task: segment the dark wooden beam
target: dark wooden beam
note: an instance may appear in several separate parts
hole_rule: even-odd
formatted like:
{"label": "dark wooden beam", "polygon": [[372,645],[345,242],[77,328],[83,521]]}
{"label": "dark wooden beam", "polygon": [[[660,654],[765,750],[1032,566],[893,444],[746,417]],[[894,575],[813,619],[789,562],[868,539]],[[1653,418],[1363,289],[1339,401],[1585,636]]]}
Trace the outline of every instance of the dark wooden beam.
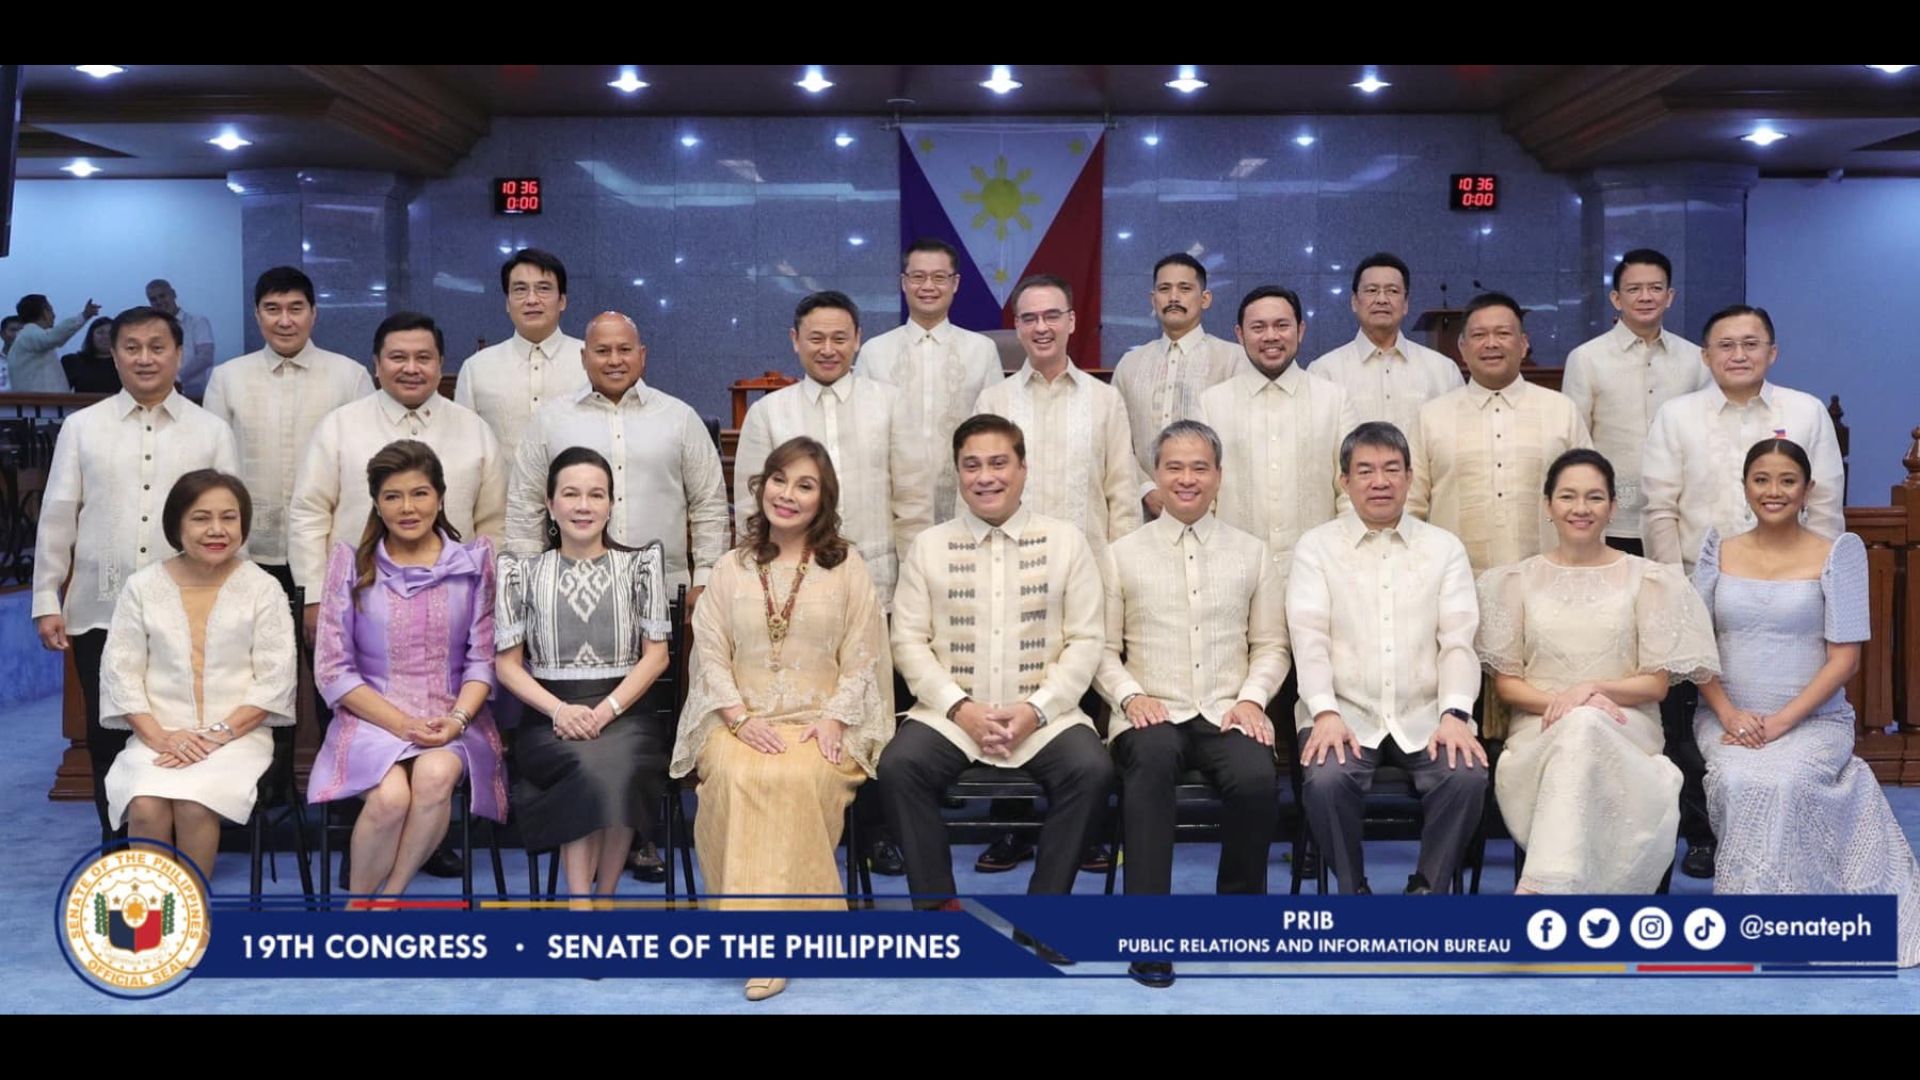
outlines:
{"label": "dark wooden beam", "polygon": [[260,117],[317,117],[324,114],[332,99],[322,94],[162,94],[109,99],[91,95],[65,96],[27,96],[22,101],[23,125],[134,124],[192,123]]}
{"label": "dark wooden beam", "polygon": [[1572,69],[1515,100],[1502,113],[1503,128],[1548,169],[1574,168],[1599,150],[1662,123],[1670,114],[1661,96],[1664,89],[1698,69],[1699,65],[1583,65]]}
{"label": "dark wooden beam", "polygon": [[476,141],[490,130],[488,114],[457,92],[416,68],[385,65],[293,65],[293,70],[303,73],[336,96],[325,116],[330,123],[378,145],[406,161],[412,171],[442,175],[469,152]]}
{"label": "dark wooden beam", "polygon": [[1733,116],[1783,120],[1853,120],[1912,119],[1920,126],[1920,95],[1865,98],[1838,93],[1787,91],[1735,91],[1710,93],[1669,93],[1662,96],[1667,109],[1675,115],[1694,116]]}

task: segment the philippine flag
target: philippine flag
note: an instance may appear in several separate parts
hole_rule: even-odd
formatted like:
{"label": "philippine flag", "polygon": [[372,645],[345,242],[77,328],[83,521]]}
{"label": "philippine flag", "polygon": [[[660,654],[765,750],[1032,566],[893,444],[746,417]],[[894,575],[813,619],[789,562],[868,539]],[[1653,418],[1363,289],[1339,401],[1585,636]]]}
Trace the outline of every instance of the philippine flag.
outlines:
{"label": "philippine flag", "polygon": [[961,251],[961,284],[949,317],[957,326],[978,331],[1012,327],[1012,314],[1007,305],[1014,285],[1026,274],[1046,272],[1064,277],[1073,287],[1077,329],[1069,346],[1073,358],[1082,367],[1099,367],[1100,285],[1104,128],[1097,124],[961,124],[906,124],[900,127],[901,231],[903,249],[921,236],[942,239]]}

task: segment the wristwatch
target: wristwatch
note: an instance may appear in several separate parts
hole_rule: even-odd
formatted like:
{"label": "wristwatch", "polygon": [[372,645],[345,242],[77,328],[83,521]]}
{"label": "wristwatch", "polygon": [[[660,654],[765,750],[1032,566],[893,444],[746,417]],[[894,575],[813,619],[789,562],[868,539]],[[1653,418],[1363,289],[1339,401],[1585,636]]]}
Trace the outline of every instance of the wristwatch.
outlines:
{"label": "wristwatch", "polygon": [[972,700],[970,697],[962,697],[959,701],[955,702],[946,713],[946,718],[950,721],[954,720],[959,710],[966,704]]}
{"label": "wristwatch", "polygon": [[1464,723],[1471,724],[1472,720],[1471,714],[1462,710],[1455,708],[1450,708],[1443,711],[1442,716],[1452,716],[1457,718]]}
{"label": "wristwatch", "polygon": [[1031,701],[1025,702],[1034,712],[1036,716],[1036,729],[1043,728],[1049,723],[1049,717],[1041,707]]}
{"label": "wristwatch", "polygon": [[207,732],[223,736],[222,742],[232,741],[237,735],[230,726],[223,721],[216,721],[206,727]]}

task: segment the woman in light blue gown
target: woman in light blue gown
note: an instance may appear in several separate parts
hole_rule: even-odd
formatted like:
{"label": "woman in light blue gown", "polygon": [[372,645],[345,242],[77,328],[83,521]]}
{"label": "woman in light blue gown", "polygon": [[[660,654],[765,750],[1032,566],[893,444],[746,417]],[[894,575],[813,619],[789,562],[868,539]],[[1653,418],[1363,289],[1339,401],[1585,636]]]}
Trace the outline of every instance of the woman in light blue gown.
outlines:
{"label": "woman in light blue gown", "polygon": [[1799,523],[1811,484],[1807,455],[1797,444],[1777,437],[1753,445],[1744,467],[1745,495],[1758,523],[1753,531],[1724,540],[1709,532],[1693,577],[1713,617],[1724,676],[1703,686],[1694,728],[1708,768],[1706,786],[1712,824],[1718,840],[1715,893],[1893,894],[1898,896],[1898,963],[1920,965],[1920,865],[1867,764],[1854,756],[1855,716],[1843,689],[1859,665],[1861,644],[1870,637],[1867,557],[1860,537],[1849,533],[1832,542]]}

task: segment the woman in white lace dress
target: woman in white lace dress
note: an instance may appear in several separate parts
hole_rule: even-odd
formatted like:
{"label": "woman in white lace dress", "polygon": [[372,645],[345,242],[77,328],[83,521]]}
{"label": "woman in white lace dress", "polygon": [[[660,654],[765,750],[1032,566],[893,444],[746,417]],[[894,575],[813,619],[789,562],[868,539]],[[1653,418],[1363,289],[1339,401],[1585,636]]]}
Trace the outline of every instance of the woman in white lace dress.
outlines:
{"label": "woman in white lace dress", "polygon": [[[708,891],[721,907],[834,909],[846,907],[835,857],[846,810],[893,732],[891,665],[880,607],[866,564],[838,531],[838,484],[831,461],[821,443],[800,436],[776,448],[750,486],[759,509],[748,518],[742,544],[718,562],[693,617],[694,649],[690,694],[682,712],[670,774],[699,774],[695,845]],[[785,979],[754,979],[747,986],[748,999],[759,1000],[782,991]],[[725,900],[725,896],[803,895],[817,900]]]}
{"label": "woman in white lace dress", "polygon": [[1616,507],[1612,464],[1594,450],[1572,450],[1561,455],[1548,471],[1545,506],[1560,539],[1556,550],[1481,575],[1478,651],[1514,717],[1494,781],[1501,812],[1526,859],[1518,893],[1648,893],[1654,891],[1674,857],[1681,773],[1661,752],[1664,738],[1656,709],[1673,681],[1704,681],[1719,670],[1708,614],[1679,568],[1626,554],[1605,545],[1605,528]]}
{"label": "woman in white lace dress", "polygon": [[1867,555],[1861,539],[1849,532],[1832,541],[1800,524],[1812,483],[1805,450],[1787,439],[1767,439],[1752,446],[1744,464],[1745,495],[1758,523],[1752,531],[1725,540],[1709,532],[1694,572],[1694,583],[1711,609],[1725,676],[1703,685],[1694,730],[1707,765],[1706,788],[1710,816],[1717,839],[1715,893],[1892,894],[1898,896],[1897,957],[1902,966],[1920,965],[1920,866],[1871,770],[1855,754],[1855,716],[1844,689],[1859,664],[1860,644],[1870,637]]}
{"label": "woman in white lace dress", "polygon": [[291,612],[279,584],[256,564],[236,557],[251,524],[251,499],[239,478],[208,469],[186,473],[175,483],[162,508],[163,535],[181,554],[149,565],[129,577],[116,605],[101,668],[101,724],[135,733],[114,761],[104,780],[113,825],[125,822],[130,836],[172,843],[211,877],[222,819],[244,823],[253,811],[259,780],[271,765],[275,745],[269,727],[292,725],[296,659]]}

